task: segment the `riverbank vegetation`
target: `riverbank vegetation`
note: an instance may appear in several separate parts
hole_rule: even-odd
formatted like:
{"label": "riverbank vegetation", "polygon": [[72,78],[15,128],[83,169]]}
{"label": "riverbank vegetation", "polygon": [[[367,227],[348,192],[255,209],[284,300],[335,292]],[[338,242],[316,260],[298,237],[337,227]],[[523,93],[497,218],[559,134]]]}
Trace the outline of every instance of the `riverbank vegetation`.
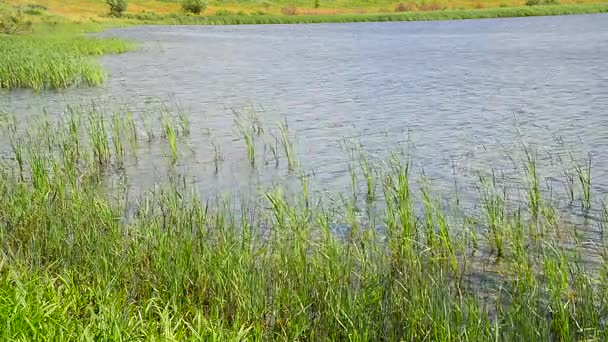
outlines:
{"label": "riverbank vegetation", "polygon": [[315,15],[269,15],[265,14],[251,15],[244,15],[233,12],[223,13],[219,15],[192,16],[180,15],[161,15],[145,13],[127,15],[126,18],[133,19],[148,24],[160,23],[165,24],[186,24],[219,25],[260,24],[290,24],[368,22],[405,21],[425,21],[448,20],[477,19],[538,16],[563,15],[593,13],[608,13],[608,4],[587,4],[585,5],[560,5],[530,6],[507,8],[460,10],[426,11],[410,11],[391,13],[365,14]]}
{"label": "riverbank vegetation", "polygon": [[[366,1],[360,0],[261,0],[252,1],[238,0],[232,1],[208,0],[203,2],[208,6],[204,12],[207,15],[230,13],[244,15],[257,15],[261,14],[274,15],[319,15],[388,13],[398,11],[426,11],[459,10],[490,8],[521,7],[526,5],[526,0],[478,0],[474,1],[462,0],[373,0]],[[45,8],[50,13],[65,17],[74,21],[83,21],[92,18],[100,19],[107,16],[109,11],[105,1],[83,0],[76,1],[42,0],[31,1],[19,0],[6,0],[9,5],[18,6],[26,6],[34,3]],[[126,13],[133,14],[151,13],[159,15],[176,14],[182,11],[183,0],[126,0],[127,4]],[[577,4],[600,3],[605,2],[600,0],[559,0],[546,3],[569,5]],[[538,4],[546,2],[539,0]]]}
{"label": "riverbank vegetation", "polygon": [[[138,124],[151,121],[121,112],[113,114],[72,108],[59,118],[33,117],[28,125],[6,115],[2,128],[9,142],[0,162],[0,314],[4,321],[0,333],[5,340],[98,340],[234,340],[257,339],[280,340],[605,340],[608,314],[608,256],[605,244],[608,210],[592,184],[589,159],[565,158],[563,185],[573,196],[559,197],[537,170],[535,152],[523,146],[526,158],[513,161],[522,178],[513,185],[489,172],[479,174],[479,183],[458,186],[477,190],[475,206],[464,207],[445,193],[434,193],[430,181],[414,170],[406,148],[397,148],[388,160],[375,160],[359,147],[352,147],[350,193],[325,195],[310,190],[311,178],[297,161],[284,171],[300,185],[292,192],[279,185],[261,189],[257,199],[235,203],[219,199],[204,199],[188,177],[170,166],[165,180],[135,198],[125,169],[148,143],[167,147],[167,165],[179,164],[180,152],[188,142],[188,121],[163,113],[160,126]],[[293,135],[285,125],[260,127],[240,118],[234,124],[261,140],[265,134],[281,131],[291,150]],[[276,165],[286,165],[288,156],[276,145]],[[243,167],[262,168],[265,162],[248,163],[244,157]]]}

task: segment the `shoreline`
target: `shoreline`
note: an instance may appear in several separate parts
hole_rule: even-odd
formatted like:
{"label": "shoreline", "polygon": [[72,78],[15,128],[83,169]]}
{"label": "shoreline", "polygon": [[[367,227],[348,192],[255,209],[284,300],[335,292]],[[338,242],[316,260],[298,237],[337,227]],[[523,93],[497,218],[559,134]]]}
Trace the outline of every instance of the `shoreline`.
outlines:
{"label": "shoreline", "polygon": [[599,4],[553,5],[462,10],[422,11],[389,13],[318,15],[265,15],[197,16],[180,14],[158,15],[149,13],[135,14],[126,14],[124,19],[119,19],[115,22],[137,25],[246,25],[269,24],[302,24],[327,23],[376,22],[425,21],[462,20],[545,16],[552,16],[608,13],[608,2]]}

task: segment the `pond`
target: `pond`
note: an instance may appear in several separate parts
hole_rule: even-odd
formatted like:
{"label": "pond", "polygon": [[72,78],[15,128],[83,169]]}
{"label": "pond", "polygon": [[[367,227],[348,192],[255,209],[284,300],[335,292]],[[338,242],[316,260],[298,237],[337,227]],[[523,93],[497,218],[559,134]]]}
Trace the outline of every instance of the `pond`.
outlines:
{"label": "pond", "polygon": [[[303,170],[314,177],[317,190],[347,190],[349,157],[344,145],[358,142],[374,164],[387,159],[389,152],[401,148],[412,151],[414,169],[425,174],[438,188],[453,188],[455,174],[464,179],[475,179],[479,172],[512,170],[521,159],[524,144],[537,154],[540,172],[548,182],[562,178],[562,156],[592,157],[594,189],[608,190],[608,71],[608,14],[571,16],[429,22],[232,26],[151,26],[114,29],[103,34],[140,41],[141,49],[121,55],[104,56],[100,61],[110,76],[102,87],[36,93],[25,90],[0,93],[0,100],[5,110],[21,116],[46,109],[51,113],[65,109],[66,105],[75,103],[141,111],[167,107],[188,113],[192,135],[183,143],[179,168],[193,177],[202,194],[232,193],[236,194],[255,193],[261,184],[277,183],[290,176],[283,163],[277,168],[267,147],[273,142],[259,138],[256,168],[250,168],[244,144],[235,127],[235,112],[246,118],[252,111],[269,133],[280,123],[286,123]],[[167,166],[165,147],[149,146],[137,163],[127,167],[127,174],[143,187],[153,184]],[[219,149],[223,160],[216,171],[213,154]]]}

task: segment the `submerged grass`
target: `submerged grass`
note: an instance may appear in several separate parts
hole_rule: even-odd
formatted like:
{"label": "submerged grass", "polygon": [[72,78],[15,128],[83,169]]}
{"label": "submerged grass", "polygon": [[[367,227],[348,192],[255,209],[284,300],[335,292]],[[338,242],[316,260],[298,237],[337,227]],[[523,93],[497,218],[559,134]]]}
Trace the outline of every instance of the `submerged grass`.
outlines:
{"label": "submerged grass", "polygon": [[[302,190],[290,195],[279,188],[263,189],[259,202],[241,205],[237,211],[231,203],[203,200],[183,177],[175,174],[130,204],[119,199],[126,197],[127,187],[107,188],[103,175],[112,171],[111,161],[129,160],[124,148],[132,138],[142,145],[151,136],[169,140],[171,135],[185,135],[176,122],[165,117],[160,133],[148,131],[148,137],[130,133],[135,120],[72,109],[63,118],[35,120],[26,128],[6,125],[11,143],[0,163],[0,295],[1,339],[66,340],[104,339],[121,340],[429,340],[605,340],[608,315],[608,288],[605,279],[608,261],[604,243],[582,243],[579,224],[559,222],[563,229],[556,227],[555,213],[564,209],[536,210],[551,205],[537,181],[534,160],[529,160],[522,184],[529,184],[521,206],[512,200],[493,175],[481,175],[479,211],[447,207],[426,179],[416,185],[408,155],[395,154],[385,163],[372,163],[367,157],[361,161],[368,193],[374,185],[383,190],[368,199],[377,209],[361,212],[355,199],[337,206],[310,192],[307,177],[297,172]],[[599,221],[591,221],[584,229],[605,228],[607,216],[603,203]]]}

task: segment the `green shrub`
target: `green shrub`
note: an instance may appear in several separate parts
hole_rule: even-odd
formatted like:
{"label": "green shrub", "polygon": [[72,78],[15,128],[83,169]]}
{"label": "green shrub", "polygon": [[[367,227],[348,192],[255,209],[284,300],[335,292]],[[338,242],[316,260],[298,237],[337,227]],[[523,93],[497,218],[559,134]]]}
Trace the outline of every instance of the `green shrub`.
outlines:
{"label": "green shrub", "polygon": [[182,9],[186,12],[188,13],[199,14],[204,11],[207,7],[207,4],[201,0],[184,0],[182,3]]}
{"label": "green shrub", "polygon": [[109,15],[116,17],[121,17],[123,12],[126,11],[128,5],[126,0],[106,0],[106,3],[109,7],[110,11]]}

